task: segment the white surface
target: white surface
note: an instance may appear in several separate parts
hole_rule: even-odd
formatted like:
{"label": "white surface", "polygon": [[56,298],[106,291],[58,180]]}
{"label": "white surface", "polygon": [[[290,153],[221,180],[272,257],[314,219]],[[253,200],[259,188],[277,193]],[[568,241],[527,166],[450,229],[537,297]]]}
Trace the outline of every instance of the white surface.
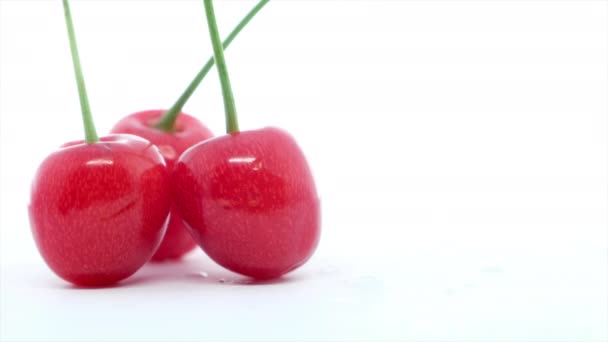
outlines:
{"label": "white surface", "polygon": [[[323,237],[314,259],[279,283],[254,285],[213,265],[199,250],[180,263],[148,266],[117,288],[78,291],[55,277],[45,266],[33,245],[26,213],[31,178],[40,161],[59,144],[83,137],[60,1],[0,1],[0,340],[321,340],[604,341],[608,339],[608,143],[608,6],[606,1],[330,1],[275,1],[270,3],[226,52],[242,127],[281,126],[294,134],[310,160],[323,201]],[[143,109],[168,107],[211,53],[201,1],[86,1],[74,1],[72,6],[83,65],[98,132],[105,133],[121,116]],[[185,108],[221,135],[224,121],[217,78],[214,71]],[[254,3],[235,0],[216,4],[221,32],[226,33]]]}

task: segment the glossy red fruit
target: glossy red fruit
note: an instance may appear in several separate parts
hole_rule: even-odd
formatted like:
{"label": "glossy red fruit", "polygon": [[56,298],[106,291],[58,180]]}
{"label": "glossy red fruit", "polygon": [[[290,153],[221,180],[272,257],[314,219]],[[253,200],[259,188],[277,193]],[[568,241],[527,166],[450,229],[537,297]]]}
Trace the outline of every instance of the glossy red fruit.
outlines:
{"label": "glossy red fruit", "polygon": [[164,234],[170,206],[169,178],[163,159],[155,146],[148,141],[131,135],[110,135],[95,143],[74,142],[66,144],[46,158],[38,169],[32,185],[29,213],[33,236],[42,256],[50,268],[63,279],[81,286],[106,286],[126,278],[135,272],[152,257]]}
{"label": "glossy red fruit", "polygon": [[211,139],[196,145],[189,149],[179,158],[171,178],[172,189],[174,202],[195,239],[207,254],[219,264],[233,271],[258,279],[269,279],[278,277],[297,268],[309,259],[318,244],[320,232],[320,205],[313,178],[305,157],[293,138],[284,131],[274,128],[265,128],[260,130],[244,131]]}
{"label": "glossy red fruit", "polygon": [[[163,110],[149,110],[132,114],[122,119],[112,128],[111,133],[124,133],[133,134],[145,138],[157,146],[165,159],[169,172],[171,172],[178,157],[187,149],[193,145],[207,139],[213,137],[213,133],[197,119],[185,113],[180,113],[175,123],[173,132],[168,132],[152,127],[166,111]],[[196,242],[192,238],[185,228],[182,219],[176,211],[172,209],[170,220],[167,231],[160,246],[151,260],[156,261],[179,258],[196,246]]]}

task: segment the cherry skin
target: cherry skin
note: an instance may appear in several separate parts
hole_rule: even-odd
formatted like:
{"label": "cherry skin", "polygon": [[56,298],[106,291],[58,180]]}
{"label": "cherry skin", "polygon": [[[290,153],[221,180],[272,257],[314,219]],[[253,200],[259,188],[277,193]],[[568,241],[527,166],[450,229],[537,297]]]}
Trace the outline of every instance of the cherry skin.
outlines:
{"label": "cherry skin", "polygon": [[[112,128],[111,133],[125,133],[139,136],[148,140],[157,146],[164,158],[170,173],[178,157],[187,149],[193,145],[207,139],[213,137],[213,133],[197,119],[185,113],[180,113],[174,125],[175,129],[171,132],[167,132],[154,127],[164,113],[164,110],[149,110],[132,114],[122,119]],[[196,243],[185,228],[182,219],[176,211],[172,209],[168,228],[160,246],[152,258],[153,261],[160,261],[168,259],[177,259],[196,247]]]}
{"label": "cherry skin", "polygon": [[107,286],[130,276],[149,260],[158,247],[165,232],[170,206],[169,176],[162,157],[157,148],[148,141],[131,135],[109,135],[94,143],[74,142],[65,144],[46,158],[38,168],[32,184],[29,214],[34,239],[43,258],[50,268],[60,277],[79,286]]}
{"label": "cherry skin", "polygon": [[244,131],[210,139],[192,147],[181,155],[171,176],[171,184],[173,200],[192,235],[206,253],[216,262],[229,270],[258,279],[273,279],[293,270],[308,260],[316,248],[320,234],[320,205],[314,181],[306,159],[294,139],[285,131],[275,128],[266,128],[258,130]]}

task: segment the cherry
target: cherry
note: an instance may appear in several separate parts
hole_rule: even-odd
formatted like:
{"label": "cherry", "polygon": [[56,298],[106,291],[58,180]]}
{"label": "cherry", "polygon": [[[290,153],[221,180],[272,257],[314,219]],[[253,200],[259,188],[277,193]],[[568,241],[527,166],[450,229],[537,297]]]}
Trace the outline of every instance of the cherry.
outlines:
{"label": "cherry", "polygon": [[46,158],[39,167],[33,180],[29,210],[32,233],[40,253],[47,264],[61,278],[80,286],[107,286],[130,276],[149,260],[158,247],[165,232],[170,207],[169,176],[162,156],[156,146],[144,139],[131,135],[114,135],[98,138],[91,115],[78,53],[68,0],[63,0],[66,22],[81,105],[86,139],[65,144]]}
{"label": "cherry", "polygon": [[150,259],[160,243],[166,227],[166,221],[170,206],[168,175],[163,160],[156,147],[146,140],[131,135],[109,135],[94,143],[78,142],[68,143],[45,159],[40,166],[33,181],[29,211],[33,234],[39,250],[49,267],[62,278],[77,285],[88,286],[98,286],[109,285],[131,275]]}
{"label": "cherry", "polygon": [[320,205],[314,181],[305,156],[292,136],[279,128],[267,128],[239,132],[235,105],[211,0],[204,0],[214,55],[221,82],[226,111],[227,135],[210,139],[195,145],[184,152],[178,160],[171,177],[173,200],[193,237],[210,257],[225,268],[258,279],[269,279],[278,277],[299,267],[311,257],[318,243],[320,234]]}
{"label": "cherry", "polygon": [[[176,160],[186,149],[197,143],[213,137],[213,133],[197,119],[187,114],[181,112],[183,107],[198,86],[214,65],[214,60],[212,56],[192,81],[184,92],[169,110],[149,110],[135,113],[127,116],[116,123],[110,133],[124,133],[133,134],[144,138],[158,146],[166,162],[169,171],[171,171]],[[194,248],[196,243],[185,228],[182,219],[176,211],[172,209],[170,220],[167,231],[159,248],[152,258],[153,261],[179,258]],[[238,34],[270,0],[261,0],[241,21],[233,30],[223,43],[224,48],[228,47]]]}
{"label": "cherry", "polygon": [[186,151],[179,159],[172,177],[172,185],[177,205],[193,236],[207,254],[219,264],[233,271],[256,278],[265,279],[277,277],[298,267],[310,257],[316,246],[319,238],[320,214],[319,202],[312,176],[303,154],[293,138],[285,132],[276,128],[265,128],[226,135],[205,141]]}

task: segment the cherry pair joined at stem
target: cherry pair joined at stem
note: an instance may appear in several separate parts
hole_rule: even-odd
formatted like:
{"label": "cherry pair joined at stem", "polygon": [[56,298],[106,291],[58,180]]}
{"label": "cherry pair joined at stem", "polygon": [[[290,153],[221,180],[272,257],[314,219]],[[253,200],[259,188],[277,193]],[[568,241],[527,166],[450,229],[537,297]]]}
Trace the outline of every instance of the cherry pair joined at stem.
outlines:
{"label": "cherry pair joined at stem", "polygon": [[[147,139],[158,147],[166,162],[168,170],[172,171],[176,160],[186,149],[197,143],[213,137],[213,133],[202,123],[194,117],[181,112],[184,106],[195,90],[210,71],[214,64],[214,59],[212,56],[195,77],[171,108],[167,110],[148,110],[139,112],[126,116],[114,125],[109,133],[120,133],[133,134]],[[196,247],[196,243],[185,228],[180,215],[173,207],[172,209],[167,231],[158,249],[152,258],[153,262],[179,258]],[[227,37],[223,43],[223,47],[227,48],[241,31],[270,0],[260,0],[238,24]]]}

